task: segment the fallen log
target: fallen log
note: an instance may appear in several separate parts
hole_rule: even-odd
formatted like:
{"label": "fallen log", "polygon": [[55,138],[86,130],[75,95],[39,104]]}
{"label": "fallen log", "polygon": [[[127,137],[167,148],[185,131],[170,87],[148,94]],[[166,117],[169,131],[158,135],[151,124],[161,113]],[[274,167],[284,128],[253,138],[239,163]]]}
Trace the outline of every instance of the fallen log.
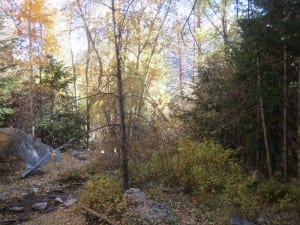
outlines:
{"label": "fallen log", "polygon": [[119,224],[115,222],[108,218],[104,215],[97,212],[83,205],[81,205],[81,208],[87,212],[93,215],[106,222],[107,224],[112,225],[116,225]]}

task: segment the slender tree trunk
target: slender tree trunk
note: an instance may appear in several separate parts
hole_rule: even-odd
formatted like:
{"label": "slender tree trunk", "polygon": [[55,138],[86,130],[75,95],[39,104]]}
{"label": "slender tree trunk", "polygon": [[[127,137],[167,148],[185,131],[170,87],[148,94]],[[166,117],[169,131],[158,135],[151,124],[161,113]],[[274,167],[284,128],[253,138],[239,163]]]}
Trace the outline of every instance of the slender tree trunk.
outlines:
{"label": "slender tree trunk", "polygon": [[183,92],[183,79],[184,73],[183,73],[182,52],[180,41],[180,34],[178,34],[178,51],[179,63],[178,67],[179,65],[179,85],[180,97],[183,97],[184,93]]}
{"label": "slender tree trunk", "polygon": [[29,64],[30,82],[30,97],[29,95],[30,109],[29,122],[29,126],[31,130],[31,133],[33,137],[35,136],[34,117],[33,95],[34,95],[33,91],[34,83],[35,82],[34,79],[33,64],[32,53],[33,48],[32,41],[33,37],[32,36],[32,23],[31,19],[32,11],[32,1],[30,1],[29,10],[29,18],[28,25],[29,43],[29,47],[28,45],[29,51]]}
{"label": "slender tree trunk", "polygon": [[73,101],[75,112],[78,113],[78,108],[77,91],[77,84],[76,71],[76,67],[74,61],[74,56],[71,40],[71,30],[69,33],[70,55],[71,55],[72,72],[73,89],[74,91],[74,101]]}
{"label": "slender tree trunk", "polygon": [[284,46],[284,65],[283,84],[283,163],[284,177],[285,181],[287,181],[288,173],[288,162],[287,158],[288,154],[287,143],[287,103],[288,99],[287,86],[287,55],[286,46]]}
{"label": "slender tree trunk", "polygon": [[296,143],[297,159],[297,168],[298,178],[300,181],[300,58],[298,58],[298,78],[297,95],[297,139]]}
{"label": "slender tree trunk", "polygon": [[266,121],[265,112],[265,108],[263,98],[261,94],[261,75],[259,69],[259,63],[257,60],[257,77],[258,81],[257,83],[259,99],[259,108],[261,116],[261,120],[262,124],[264,141],[266,154],[269,177],[272,177],[273,173],[272,170],[272,166],[271,153],[270,146],[268,138],[268,131]]}
{"label": "slender tree trunk", "polygon": [[129,188],[129,181],[128,158],[128,143],[126,131],[125,120],[124,100],[123,85],[122,75],[121,64],[121,29],[120,25],[118,25],[115,14],[116,12],[115,5],[115,1],[113,0],[111,1],[112,5],[112,15],[114,34],[114,40],[115,48],[117,72],[117,85],[118,93],[119,105],[120,127],[121,150],[122,158],[122,164],[123,182],[123,186],[124,190],[130,189]]}
{"label": "slender tree trunk", "polygon": [[85,71],[86,89],[86,124],[86,145],[88,149],[89,147],[89,137],[91,128],[90,121],[90,114],[91,102],[89,96],[89,88],[90,84],[89,79],[89,72],[90,54],[90,43],[88,39],[87,38],[88,46],[87,53],[87,57]]}

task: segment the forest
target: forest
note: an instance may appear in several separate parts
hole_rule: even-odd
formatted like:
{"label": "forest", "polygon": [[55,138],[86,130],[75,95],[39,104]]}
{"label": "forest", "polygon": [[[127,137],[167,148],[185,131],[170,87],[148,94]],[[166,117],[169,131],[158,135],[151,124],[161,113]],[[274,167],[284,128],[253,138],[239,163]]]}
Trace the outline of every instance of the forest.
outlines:
{"label": "forest", "polygon": [[[300,0],[0,0],[0,224],[113,224],[130,224],[235,225],[300,225]],[[35,154],[37,165],[29,165],[19,152],[47,148],[47,156],[41,159]],[[43,200],[47,203],[42,210],[27,205]]]}

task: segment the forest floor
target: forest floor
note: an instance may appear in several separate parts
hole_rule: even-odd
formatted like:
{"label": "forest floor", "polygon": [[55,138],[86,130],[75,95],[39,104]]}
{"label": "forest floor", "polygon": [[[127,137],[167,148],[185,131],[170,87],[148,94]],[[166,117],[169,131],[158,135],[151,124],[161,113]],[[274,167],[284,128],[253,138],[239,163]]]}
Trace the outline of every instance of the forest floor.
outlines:
{"label": "forest floor", "polygon": [[[85,167],[88,161],[79,160],[73,157],[68,153],[63,153],[63,161],[58,164],[52,161],[44,168],[42,173],[38,173],[25,179],[20,179],[20,171],[16,173],[1,179],[0,188],[0,225],[7,224],[40,225],[82,225],[87,224],[85,218],[85,214],[80,208],[80,203],[78,202],[69,206],[66,203],[67,199],[78,199],[80,190],[84,187],[84,182],[70,183],[61,181],[62,174]],[[167,202],[178,217],[181,225],[201,225],[228,224],[230,218],[226,217],[223,222],[216,222],[215,215],[219,214],[218,210],[207,206],[196,201],[193,195],[188,195],[166,187],[154,185],[148,185],[144,190],[151,198]],[[270,214],[268,218],[273,218],[272,222],[268,219],[266,224],[283,225],[295,225],[300,224],[299,215],[279,214],[275,212]],[[48,202],[47,208],[41,211],[33,210],[31,205],[43,202]],[[22,207],[21,211],[17,213],[12,207]],[[63,201],[60,203],[55,202],[55,198],[59,198]],[[93,156],[89,155],[87,160],[93,160]],[[116,222],[121,225],[121,220]]]}

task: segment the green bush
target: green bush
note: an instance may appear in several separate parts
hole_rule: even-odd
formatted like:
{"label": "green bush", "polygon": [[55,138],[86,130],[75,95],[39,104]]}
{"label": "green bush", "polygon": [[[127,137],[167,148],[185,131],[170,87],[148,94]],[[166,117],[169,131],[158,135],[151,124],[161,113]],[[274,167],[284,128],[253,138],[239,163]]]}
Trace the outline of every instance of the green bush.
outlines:
{"label": "green bush", "polygon": [[178,145],[178,154],[174,156],[172,163],[173,169],[173,176],[177,178],[182,185],[189,186],[198,191],[215,193],[216,192],[222,192],[227,188],[240,182],[244,177],[242,174],[242,170],[238,163],[233,160],[234,151],[230,149],[225,149],[220,145],[212,141],[205,141],[200,143],[189,140],[185,140]]}
{"label": "green bush", "polygon": [[286,193],[287,190],[285,185],[276,179],[269,179],[271,180],[267,180],[258,185],[257,190],[258,193],[260,197],[261,202],[269,203],[273,203],[278,201],[279,199],[283,198]]}
{"label": "green bush", "polygon": [[154,153],[151,157],[151,158],[148,162],[140,163],[136,163],[132,161],[130,161],[129,165],[131,177],[131,183],[135,184],[136,185],[141,185],[147,183],[151,181],[163,181],[170,180],[169,168],[168,168],[166,155],[159,153]]}
{"label": "green bush", "polygon": [[80,196],[80,200],[82,204],[96,211],[103,213],[107,215],[112,215],[114,216],[119,214],[118,206],[122,199],[122,186],[119,179],[110,175],[103,173],[95,177],[88,182],[85,188],[82,192]]}

